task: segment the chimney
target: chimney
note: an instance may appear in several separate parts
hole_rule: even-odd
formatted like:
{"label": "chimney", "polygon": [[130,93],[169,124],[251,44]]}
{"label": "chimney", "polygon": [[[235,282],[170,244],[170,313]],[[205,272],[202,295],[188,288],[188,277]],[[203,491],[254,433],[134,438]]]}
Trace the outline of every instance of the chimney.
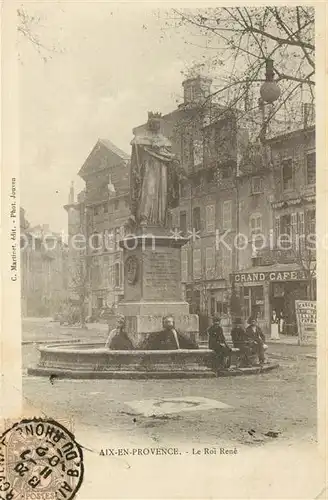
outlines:
{"label": "chimney", "polygon": [[198,76],[186,79],[182,84],[184,91],[184,104],[187,105],[192,105],[190,104],[198,105],[202,103],[209,97],[211,93],[211,89],[212,79],[204,76],[198,75]]}
{"label": "chimney", "polygon": [[72,180],[71,184],[69,194],[68,204],[74,204],[74,183]]}

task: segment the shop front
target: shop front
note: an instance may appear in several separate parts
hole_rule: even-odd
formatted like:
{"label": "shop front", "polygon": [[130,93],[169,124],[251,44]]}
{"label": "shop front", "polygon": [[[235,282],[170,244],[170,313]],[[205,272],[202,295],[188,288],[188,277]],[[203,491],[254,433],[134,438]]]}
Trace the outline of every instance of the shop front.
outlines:
{"label": "shop front", "polygon": [[260,326],[266,334],[270,334],[272,322],[279,322],[279,333],[290,335],[297,335],[297,325],[295,307],[295,300],[310,300],[308,279],[305,272],[296,264],[276,264],[269,266],[260,266],[251,268],[242,272],[236,273],[231,275],[231,280],[239,294],[244,321],[251,316],[257,318]]}

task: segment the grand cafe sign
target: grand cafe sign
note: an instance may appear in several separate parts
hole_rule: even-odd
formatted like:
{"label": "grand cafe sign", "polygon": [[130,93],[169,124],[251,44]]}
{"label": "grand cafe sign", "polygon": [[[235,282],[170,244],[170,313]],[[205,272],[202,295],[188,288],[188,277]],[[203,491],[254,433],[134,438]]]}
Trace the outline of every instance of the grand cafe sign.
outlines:
{"label": "grand cafe sign", "polygon": [[[257,272],[252,272],[238,273],[230,275],[231,281],[238,283],[248,283],[270,281],[276,281],[280,282],[289,281],[294,281],[307,280],[308,278],[305,272],[301,270],[294,271],[290,271],[279,271]],[[313,278],[315,278],[315,274],[313,271]]]}

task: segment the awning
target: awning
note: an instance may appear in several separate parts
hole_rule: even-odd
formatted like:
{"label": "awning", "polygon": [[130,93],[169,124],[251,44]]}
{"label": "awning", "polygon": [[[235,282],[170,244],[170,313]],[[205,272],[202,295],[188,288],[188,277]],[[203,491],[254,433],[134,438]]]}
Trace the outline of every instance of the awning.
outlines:
{"label": "awning", "polygon": [[[234,283],[248,284],[268,281],[273,282],[302,281],[309,279],[308,274],[298,263],[282,264],[276,263],[269,266],[255,266],[245,270],[230,275],[230,281]],[[315,271],[311,271],[313,272],[312,278],[316,278]],[[315,264],[313,262],[313,268]]]}

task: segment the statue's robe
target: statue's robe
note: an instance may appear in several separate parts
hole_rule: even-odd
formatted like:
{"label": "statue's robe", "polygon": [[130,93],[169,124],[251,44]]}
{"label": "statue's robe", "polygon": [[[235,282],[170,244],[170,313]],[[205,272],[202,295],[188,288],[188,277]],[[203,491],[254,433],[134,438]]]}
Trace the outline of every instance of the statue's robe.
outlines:
{"label": "statue's robe", "polygon": [[178,163],[171,151],[171,142],[161,134],[149,133],[142,136],[137,136],[132,140],[131,173],[130,183],[131,189],[131,212],[138,223],[143,223],[152,226],[165,226],[167,222],[167,210],[176,207],[179,202],[179,170]]}

